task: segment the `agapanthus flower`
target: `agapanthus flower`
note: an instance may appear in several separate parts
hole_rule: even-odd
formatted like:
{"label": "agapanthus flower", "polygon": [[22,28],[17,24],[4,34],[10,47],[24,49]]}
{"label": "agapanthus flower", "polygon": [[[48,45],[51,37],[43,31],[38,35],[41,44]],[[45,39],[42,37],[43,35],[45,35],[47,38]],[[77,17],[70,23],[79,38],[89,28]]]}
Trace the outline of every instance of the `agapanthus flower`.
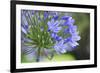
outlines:
{"label": "agapanthus flower", "polygon": [[[60,19],[65,20],[65,23],[62,25],[67,26],[67,28],[65,28],[64,32],[66,36],[66,34],[69,34],[70,36],[68,36],[67,38],[63,38],[64,41],[62,49],[60,47],[57,48],[57,47],[55,47],[55,46],[58,46],[56,43],[54,47],[55,49],[58,49],[58,51],[57,51],[59,53],[59,50],[60,50],[60,53],[61,51],[67,52],[67,51],[72,51],[74,47],[74,48],[79,45],[78,42],[76,42],[80,40],[80,37],[77,31],[77,26],[74,25],[73,26],[74,22],[75,22],[74,19],[72,19],[72,17],[69,16],[64,16]],[[65,45],[66,45],[66,48],[65,48]],[[63,47],[64,47],[65,49],[63,49]],[[61,42],[61,41],[60,41]],[[60,45],[60,44],[59,45]],[[62,52],[63,53],[63,52]]]}
{"label": "agapanthus flower", "polygon": [[28,23],[26,19],[24,11],[22,13],[22,18],[21,16],[22,25],[21,23],[22,27],[22,33],[23,31],[26,35],[28,28]]}
{"label": "agapanthus flower", "polygon": [[61,25],[69,26],[73,25],[75,21],[74,18],[73,20],[71,16],[63,16],[61,19],[65,21],[65,23]]}
{"label": "agapanthus flower", "polygon": [[27,56],[31,56],[28,58],[32,58],[31,57],[35,59],[36,59],[37,62],[42,61],[43,61],[45,57],[51,60],[56,52],[58,54],[66,53],[73,50],[79,45],[78,41],[79,41],[81,37],[79,36],[78,27],[75,25],[74,24],[75,20],[70,16],[65,15],[60,12],[61,13],[57,12],[43,11],[26,10],[22,10],[21,13],[21,26],[22,34],[21,38],[22,42],[22,53],[26,54]]}
{"label": "agapanthus flower", "polygon": [[59,21],[55,21],[54,19],[51,19],[51,21],[48,21],[47,25],[48,23],[48,30],[53,31],[51,32],[58,33],[62,28],[62,27],[58,25],[60,24]]}
{"label": "agapanthus flower", "polygon": [[62,41],[56,42],[56,45],[55,43],[54,48],[58,54],[63,53],[65,53],[67,48],[66,43],[65,45],[64,40],[60,40]]}
{"label": "agapanthus flower", "polygon": [[53,39],[58,41],[62,40],[62,37],[57,35],[56,33],[52,33],[51,36]]}
{"label": "agapanthus flower", "polygon": [[48,17],[48,12],[44,12],[44,19],[45,21]]}

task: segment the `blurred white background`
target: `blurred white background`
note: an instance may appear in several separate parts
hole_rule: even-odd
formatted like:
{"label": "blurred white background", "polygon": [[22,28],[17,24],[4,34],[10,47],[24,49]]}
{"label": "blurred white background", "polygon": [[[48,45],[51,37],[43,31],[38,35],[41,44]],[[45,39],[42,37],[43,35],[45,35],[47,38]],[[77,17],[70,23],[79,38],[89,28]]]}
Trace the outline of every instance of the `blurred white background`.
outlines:
{"label": "blurred white background", "polygon": [[[10,0],[1,0],[0,3],[0,73],[10,73]],[[63,73],[99,73],[100,71],[100,52],[99,54],[100,50],[100,44],[99,46],[100,42],[100,32],[99,34],[100,30],[100,19],[99,21],[100,17],[100,1],[98,0],[30,0],[33,1],[50,2],[63,3],[79,4],[94,5],[98,5],[98,26],[97,24],[98,28],[97,26],[98,30],[98,49],[97,47],[98,51],[98,67],[96,68],[90,68],[78,69],[62,70],[48,71],[34,72],[35,73],[56,73],[54,72]]]}

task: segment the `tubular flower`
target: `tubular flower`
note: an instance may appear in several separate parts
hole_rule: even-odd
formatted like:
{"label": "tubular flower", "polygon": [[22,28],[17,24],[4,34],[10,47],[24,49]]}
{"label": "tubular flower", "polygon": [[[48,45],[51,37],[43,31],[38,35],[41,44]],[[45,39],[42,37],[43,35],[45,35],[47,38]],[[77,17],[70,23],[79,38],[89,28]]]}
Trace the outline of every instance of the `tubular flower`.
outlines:
{"label": "tubular flower", "polygon": [[61,27],[59,25],[59,21],[55,21],[54,19],[51,19],[51,21],[48,21],[47,25],[48,23],[48,30],[50,30],[55,33],[58,33],[61,29]]}

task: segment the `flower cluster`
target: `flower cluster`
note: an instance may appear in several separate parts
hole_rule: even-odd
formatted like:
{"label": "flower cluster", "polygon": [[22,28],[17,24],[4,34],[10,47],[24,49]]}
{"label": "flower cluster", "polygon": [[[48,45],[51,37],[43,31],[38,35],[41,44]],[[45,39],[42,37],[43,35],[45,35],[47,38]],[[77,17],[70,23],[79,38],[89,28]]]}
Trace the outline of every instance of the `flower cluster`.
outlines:
{"label": "flower cluster", "polygon": [[79,45],[77,41],[81,40],[80,39],[79,33],[77,31],[77,27],[78,26],[74,25],[75,20],[70,16],[64,15],[64,13],[57,12],[43,11],[26,10],[22,10],[21,13],[21,24],[22,28],[21,28],[23,36],[21,37],[25,47],[24,46],[24,49],[22,45],[22,52],[27,53],[25,54],[30,53],[32,53],[33,57],[35,54],[36,61],[40,61],[42,56],[42,58],[46,56],[48,59],[52,59],[55,52],[58,54],[66,53],[66,52],[74,50],[76,46],[77,47]]}

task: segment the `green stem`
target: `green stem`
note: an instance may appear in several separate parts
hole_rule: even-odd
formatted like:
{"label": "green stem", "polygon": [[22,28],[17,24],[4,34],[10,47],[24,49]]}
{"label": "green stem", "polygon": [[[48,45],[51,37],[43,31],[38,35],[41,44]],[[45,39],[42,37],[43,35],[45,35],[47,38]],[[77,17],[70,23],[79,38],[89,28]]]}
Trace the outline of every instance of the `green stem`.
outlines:
{"label": "green stem", "polygon": [[39,62],[40,60],[40,53],[41,49],[39,48],[38,47],[37,56],[36,62]]}

